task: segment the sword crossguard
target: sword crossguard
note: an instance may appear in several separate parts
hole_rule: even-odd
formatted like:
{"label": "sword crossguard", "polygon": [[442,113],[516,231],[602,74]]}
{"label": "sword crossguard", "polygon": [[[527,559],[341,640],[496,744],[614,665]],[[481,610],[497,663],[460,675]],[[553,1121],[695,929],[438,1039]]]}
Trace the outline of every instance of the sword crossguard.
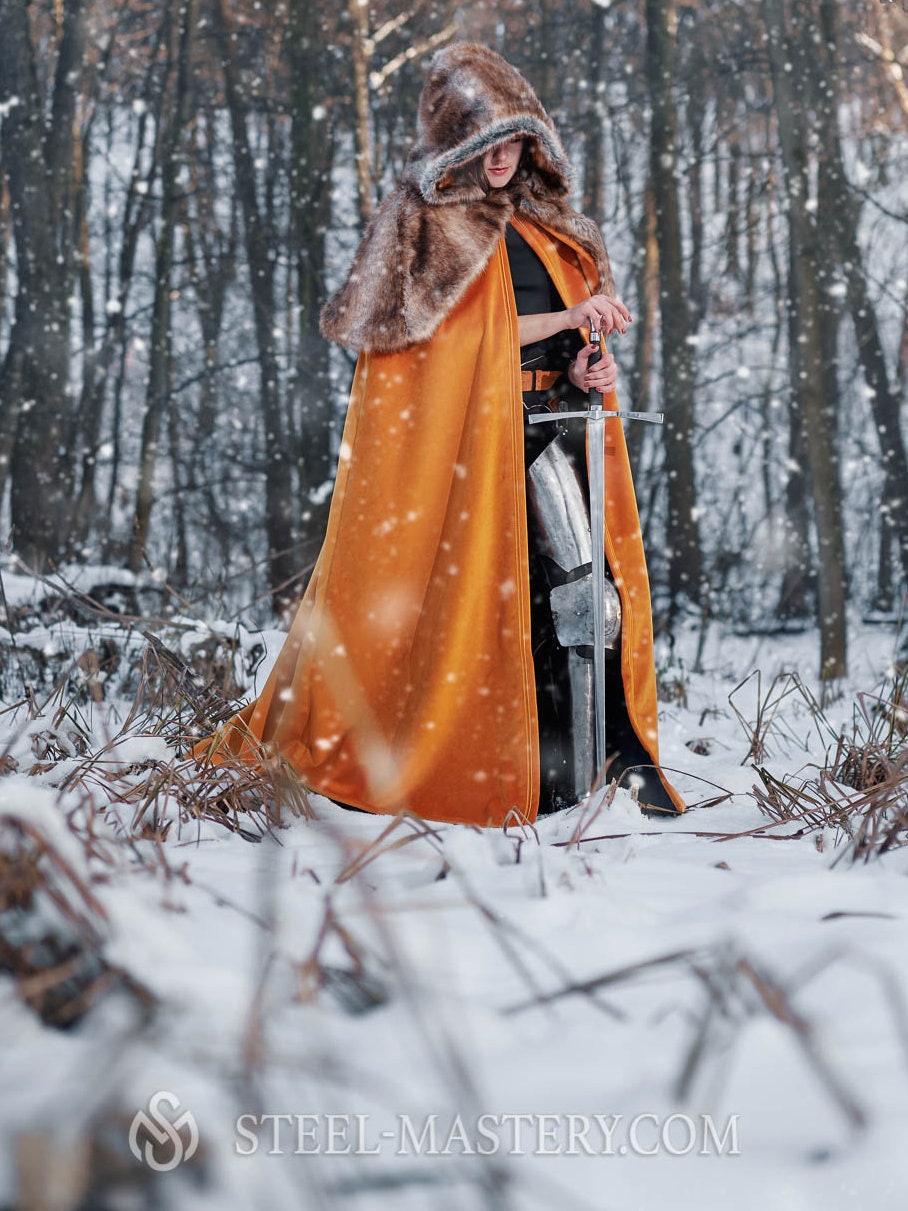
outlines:
{"label": "sword crossguard", "polygon": [[650,412],[611,410],[606,410],[600,407],[588,410],[547,413],[532,413],[527,418],[529,424],[536,424],[565,419],[582,418],[589,421],[610,418],[628,419],[656,424],[662,424],[664,420],[664,414],[660,412]]}

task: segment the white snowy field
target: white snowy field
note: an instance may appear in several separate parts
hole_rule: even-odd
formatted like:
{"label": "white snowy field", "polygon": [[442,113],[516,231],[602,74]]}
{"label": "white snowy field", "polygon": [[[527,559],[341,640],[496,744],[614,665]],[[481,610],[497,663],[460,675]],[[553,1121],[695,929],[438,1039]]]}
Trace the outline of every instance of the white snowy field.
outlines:
{"label": "white snowy field", "polygon": [[[38,717],[9,701],[0,719],[0,968],[9,973],[11,950],[38,957],[49,936],[61,943],[53,961],[89,964],[100,978],[69,1025],[49,1025],[33,1010],[54,975],[0,975],[0,1203],[3,1207],[216,1209],[344,1208],[349,1210],[660,1211],[664,1208],[882,1211],[904,1207],[908,1180],[908,848],[857,859],[845,828],[773,821],[758,808],[749,753],[755,728],[764,744],[763,767],[792,785],[813,779],[892,669],[896,630],[853,622],[849,680],[819,713],[816,634],[758,640],[710,630],[693,673],[700,636],[686,633],[660,660],[663,759],[691,806],[680,819],[646,819],[624,791],[539,821],[535,827],[495,832],[349,813],[313,796],[310,814],[253,812],[238,834],[209,812],[197,817],[172,777],[174,754],[141,717],[122,730],[129,704],[109,686],[103,701],[37,700]],[[13,648],[103,647],[106,622],[87,629],[62,622],[0,637],[7,669]],[[25,867],[41,876],[29,895],[14,883]],[[129,1152],[130,1129],[143,1109],[151,1129],[132,1131],[140,1160]],[[263,637],[272,659],[282,636],[272,631]],[[831,802],[857,793],[829,784]],[[6,579],[15,607],[26,589]],[[165,1124],[183,1118],[179,1145]]]}

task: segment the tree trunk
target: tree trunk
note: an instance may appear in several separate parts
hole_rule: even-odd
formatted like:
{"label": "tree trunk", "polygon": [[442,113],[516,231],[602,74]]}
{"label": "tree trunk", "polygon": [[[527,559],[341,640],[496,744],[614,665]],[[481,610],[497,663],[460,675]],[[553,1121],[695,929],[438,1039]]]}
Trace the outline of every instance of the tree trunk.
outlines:
{"label": "tree trunk", "polygon": [[170,128],[164,149],[161,168],[161,215],[155,262],[155,281],[146,404],[143,424],[138,486],[130,546],[129,563],[132,570],[138,572],[144,560],[154,495],[154,474],[159,442],[161,421],[168,404],[171,385],[172,339],[171,320],[171,299],[174,244],[178,204],[178,179],[184,128],[188,119],[192,69],[192,51],[196,22],[196,0],[174,0],[182,9],[176,91]]}
{"label": "tree trunk", "polygon": [[[110,196],[104,197],[106,262],[103,297],[109,300],[102,339],[95,343],[93,325],[86,324],[85,348],[78,425],[73,427],[72,446],[81,448],[81,473],[76,493],[69,544],[76,548],[85,544],[99,520],[99,504],[96,494],[97,460],[105,402],[114,362],[126,339],[126,312],[134,274],[140,235],[150,221],[154,196],[151,186],[157,174],[165,90],[159,90],[152,124],[152,109],[143,109],[138,119],[131,171],[126,195],[118,249],[115,245],[113,224],[109,216]],[[91,312],[94,292],[86,231],[83,237],[84,252],[80,256],[81,296],[86,322]],[[166,19],[158,26],[144,84],[147,93],[152,94],[159,54],[169,23]],[[113,109],[108,111],[106,156],[114,155]],[[116,252],[118,271],[115,296],[112,266]],[[83,195],[83,209],[87,209],[89,195],[87,185]],[[87,167],[90,144],[82,151]],[[150,125],[153,132],[150,148],[146,142]],[[119,445],[120,433],[115,425],[114,440]],[[87,213],[79,227],[87,227]],[[142,177],[142,167],[147,161],[146,174]]]}
{"label": "tree trunk", "polygon": [[[794,390],[797,374],[789,359],[799,336],[792,307],[785,304],[792,291],[790,265],[784,270],[780,263],[778,249],[783,237],[776,230],[775,209],[775,176],[770,168],[766,215],[767,233],[766,244],[771,274],[770,296],[777,301],[772,362],[774,366],[785,320],[789,361],[787,458],[785,464],[784,510],[780,525],[781,542],[769,550],[780,554],[781,585],[773,616],[778,622],[806,624],[816,613],[816,577],[810,545],[810,518],[803,422],[799,395]],[[769,398],[764,403],[765,449],[763,477],[767,476],[772,446],[770,434]],[[772,494],[766,486],[763,493],[768,503]],[[767,382],[767,391],[771,398],[772,379]]]}
{"label": "tree trunk", "polygon": [[[633,331],[635,339],[633,368],[631,376],[631,396],[633,410],[649,411],[653,370],[655,336],[659,305],[659,259],[656,231],[655,204],[651,184],[647,183],[643,197],[643,208],[636,230],[636,251],[635,255],[637,307]],[[632,465],[636,466],[649,428],[647,424],[631,424],[626,435],[628,450]]]}
{"label": "tree trunk", "polygon": [[9,192],[4,175],[0,171],[0,338],[2,340],[4,323],[6,312],[6,299],[7,279],[10,251],[10,238],[11,220]]}
{"label": "tree trunk", "polygon": [[331,445],[332,394],[328,345],[319,332],[319,315],[325,299],[326,237],[331,218],[331,175],[334,157],[334,124],[325,106],[331,89],[327,76],[328,50],[323,19],[312,0],[290,0],[290,49],[293,83],[291,96],[292,160],[290,171],[292,256],[295,261],[298,314],[298,350],[292,392],[296,425],[296,455],[302,523],[301,541],[313,553],[324,536],[329,501],[324,489],[334,472]]}
{"label": "tree trunk", "polygon": [[588,109],[583,129],[583,177],[582,212],[600,226],[605,222],[604,181],[604,163],[605,157],[602,101],[605,84],[602,77],[603,46],[606,36],[606,10],[595,4],[591,8],[588,73],[588,85],[591,91],[593,102]]}
{"label": "tree trunk", "polygon": [[292,475],[279,389],[279,370],[274,336],[276,321],[274,266],[270,253],[267,224],[259,205],[254,156],[249,141],[247,108],[239,87],[227,0],[221,0],[216,11],[227,102],[231,122],[236,188],[243,215],[246,252],[249,270],[260,377],[260,395],[266,453],[265,502],[265,523],[271,586],[275,611],[283,614],[295,596],[292,586],[295,582]]}
{"label": "tree trunk", "polygon": [[693,365],[688,341],[689,323],[684,284],[680,215],[677,183],[677,120],[672,92],[676,28],[675,0],[647,0],[647,74],[651,104],[650,165],[656,209],[656,225],[659,254],[663,394],[665,413],[666,472],[668,505],[668,569],[671,610],[676,612],[685,598],[697,604],[702,600],[701,552],[696,511],[696,490],[693,457]]}
{"label": "tree trunk", "polygon": [[[785,484],[785,506],[783,524],[782,579],[774,617],[783,624],[804,623],[815,614],[816,577],[809,540],[810,519],[807,475],[805,470],[807,458],[805,434],[800,396],[792,387],[789,403],[788,463]],[[797,335],[796,330],[789,344],[790,353],[795,346]],[[793,384],[798,371],[793,365],[789,374]],[[789,325],[790,333],[796,328],[792,320]]]}
{"label": "tree trunk", "polygon": [[790,300],[793,341],[791,351],[792,393],[800,400],[817,543],[818,601],[821,646],[820,675],[823,681],[843,677],[846,671],[846,599],[843,534],[837,452],[835,445],[836,418],[824,397],[824,364],[820,290],[818,280],[819,246],[816,224],[809,206],[808,179],[809,136],[807,87],[810,57],[816,55],[808,23],[797,22],[796,37],[788,38],[783,0],[763,0],[787,197],[791,280]]}
{"label": "tree trunk", "polygon": [[890,533],[883,538],[886,543],[894,533],[899,553],[903,578],[908,583],[908,458],[902,436],[899,395],[891,382],[876,314],[870,294],[857,234],[858,211],[846,177],[835,107],[838,92],[836,88],[837,40],[835,5],[828,0],[819,0],[825,63],[820,71],[817,87],[831,90],[819,124],[822,146],[820,185],[822,196],[826,198],[824,230],[832,250],[842,268],[847,282],[847,302],[854,328],[860,364],[870,391],[870,403],[880,445],[880,460],[884,481],[881,513],[888,519]]}
{"label": "tree trunk", "polygon": [[876,584],[870,606],[871,610],[887,613],[892,609],[894,598],[892,545],[893,545],[894,531],[892,520],[888,512],[881,512],[880,529],[878,540]]}
{"label": "tree trunk", "polygon": [[728,149],[728,160],[725,237],[726,259],[725,273],[737,282],[741,276],[740,253],[740,219],[739,202],[741,151],[739,135],[735,131],[729,136]]}
{"label": "tree trunk", "polygon": [[689,99],[687,114],[691,136],[692,150],[688,176],[691,241],[691,254],[689,272],[689,321],[691,330],[695,331],[706,311],[707,293],[703,275],[704,223],[702,168],[704,160],[703,126],[705,115],[705,100],[702,90],[703,81],[699,77]]}
{"label": "tree trunk", "polygon": [[183,228],[190,275],[197,301],[198,319],[202,335],[203,361],[197,417],[189,454],[189,490],[202,492],[207,512],[204,528],[207,537],[213,537],[217,544],[219,560],[224,571],[229,567],[232,543],[229,523],[217,498],[210,471],[212,443],[216,430],[218,398],[218,365],[228,288],[235,276],[237,225],[236,203],[232,202],[229,228],[226,234],[220,230],[215,212],[216,177],[213,121],[199,138],[197,123],[191,153],[191,193],[198,210],[192,221],[188,215]]}
{"label": "tree trunk", "polygon": [[745,293],[745,305],[748,313],[753,314],[758,259],[757,244],[758,219],[757,214],[757,178],[752,164],[748,161],[745,200],[745,242],[746,250]]}
{"label": "tree trunk", "polygon": [[[351,21],[353,84],[355,119],[354,135],[360,222],[363,228],[374,211],[373,148],[369,79],[371,51],[368,4],[357,0],[349,0],[349,12]],[[312,4],[312,0],[297,0],[303,4]]]}
{"label": "tree trunk", "polygon": [[189,145],[190,190],[196,213],[185,217],[184,232],[189,274],[197,300],[198,319],[202,335],[204,372],[202,377],[194,445],[194,470],[211,456],[206,446],[214,434],[217,414],[217,374],[220,342],[229,288],[235,280],[239,220],[235,197],[231,201],[229,225],[225,231],[220,227],[216,203],[218,179],[217,115],[211,112],[198,115]]}
{"label": "tree trunk", "polygon": [[43,569],[60,555],[65,538],[71,458],[68,444],[73,408],[68,393],[70,320],[69,304],[75,257],[72,209],[73,138],[77,90],[81,75],[83,32],[82,0],[64,0],[52,94],[49,101],[43,96],[25,0],[0,0],[0,102],[8,106],[2,124],[2,156],[8,180],[17,269],[15,318],[0,378],[0,487],[9,473],[14,548],[27,564]]}

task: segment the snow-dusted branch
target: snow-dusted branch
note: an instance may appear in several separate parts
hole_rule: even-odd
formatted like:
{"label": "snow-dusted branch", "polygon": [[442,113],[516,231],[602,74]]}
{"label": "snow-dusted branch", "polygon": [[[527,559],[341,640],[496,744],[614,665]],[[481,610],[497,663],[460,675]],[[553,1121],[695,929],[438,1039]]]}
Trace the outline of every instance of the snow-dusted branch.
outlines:
{"label": "snow-dusted branch", "polygon": [[393,58],[380,69],[370,73],[370,86],[376,91],[382,87],[384,83],[407,63],[446,41],[452,37],[456,31],[456,24],[452,22],[430,37],[421,42],[413,44]]}

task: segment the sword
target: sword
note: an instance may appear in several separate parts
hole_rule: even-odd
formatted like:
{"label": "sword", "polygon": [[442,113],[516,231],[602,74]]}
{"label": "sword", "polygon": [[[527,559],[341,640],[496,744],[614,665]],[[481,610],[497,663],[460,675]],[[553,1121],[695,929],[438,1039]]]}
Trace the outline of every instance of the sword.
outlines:
{"label": "sword", "polygon": [[[605,653],[605,460],[604,441],[606,420],[612,418],[628,419],[657,424],[663,423],[663,413],[634,411],[604,410],[602,392],[590,390],[590,409],[552,413],[530,414],[527,420],[532,424],[560,421],[564,419],[581,418],[586,421],[589,453],[589,488],[592,555],[592,589],[594,650],[593,657],[596,774],[594,786],[606,764]],[[592,329],[589,342],[595,347],[588,361],[589,367],[601,360],[601,334]]]}

